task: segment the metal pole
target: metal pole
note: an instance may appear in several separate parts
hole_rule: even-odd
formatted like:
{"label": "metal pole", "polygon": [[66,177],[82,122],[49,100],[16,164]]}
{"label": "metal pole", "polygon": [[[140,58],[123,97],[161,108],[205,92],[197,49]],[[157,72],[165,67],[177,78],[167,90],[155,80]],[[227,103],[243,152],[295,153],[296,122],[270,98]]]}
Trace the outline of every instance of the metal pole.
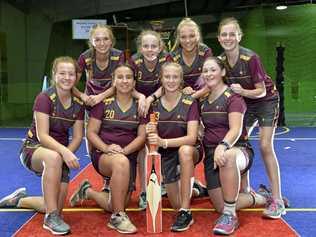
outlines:
{"label": "metal pole", "polygon": [[184,0],[185,13],[185,17],[188,17],[188,13],[187,4],[187,0]]}

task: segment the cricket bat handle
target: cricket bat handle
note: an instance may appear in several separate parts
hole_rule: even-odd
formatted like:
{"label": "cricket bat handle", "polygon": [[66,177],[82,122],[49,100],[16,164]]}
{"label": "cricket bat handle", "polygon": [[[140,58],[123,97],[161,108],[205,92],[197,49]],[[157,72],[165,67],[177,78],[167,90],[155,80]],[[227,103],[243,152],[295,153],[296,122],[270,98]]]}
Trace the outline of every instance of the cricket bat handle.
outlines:
{"label": "cricket bat handle", "polygon": [[[152,153],[156,152],[158,150],[158,146],[155,144],[149,144],[149,152]],[[157,117],[155,113],[151,113],[150,116],[150,122],[153,123],[157,124]]]}

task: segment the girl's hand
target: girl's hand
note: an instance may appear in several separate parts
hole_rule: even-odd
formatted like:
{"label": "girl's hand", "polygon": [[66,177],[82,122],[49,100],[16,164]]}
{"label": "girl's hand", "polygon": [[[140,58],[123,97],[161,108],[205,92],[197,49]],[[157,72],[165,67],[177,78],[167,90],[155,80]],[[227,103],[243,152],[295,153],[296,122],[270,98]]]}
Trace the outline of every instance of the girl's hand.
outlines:
{"label": "girl's hand", "polygon": [[162,147],[162,139],[157,135],[159,134],[154,133],[150,133],[149,135],[148,133],[147,139],[149,144],[156,145],[160,147]]}
{"label": "girl's hand", "polygon": [[155,133],[157,133],[157,124],[152,122],[150,122],[146,124],[146,134]]}
{"label": "girl's hand", "polygon": [[146,97],[144,95],[140,95],[138,101],[138,112],[140,116],[145,117],[146,117],[148,110],[146,110]]}
{"label": "girl's hand", "polygon": [[122,153],[123,154],[124,152],[122,147],[116,144],[111,144],[109,145],[108,145],[105,153],[116,154]]}
{"label": "girl's hand", "polygon": [[97,104],[101,102],[104,98],[102,94],[97,94],[99,95],[91,95],[89,96],[88,105],[92,107]]}
{"label": "girl's hand", "polygon": [[89,96],[84,93],[83,92],[80,96],[80,98],[84,103],[84,104],[88,105]]}
{"label": "girl's hand", "polygon": [[218,145],[215,150],[214,155],[214,169],[218,168],[216,167],[221,167],[225,166],[227,160],[225,156],[226,147],[222,145]]}
{"label": "girl's hand", "polygon": [[80,168],[80,165],[78,161],[79,159],[75,156],[76,155],[72,152],[67,148],[66,148],[61,155],[62,155],[62,157],[67,166],[71,169],[76,169]]}
{"label": "girl's hand", "polygon": [[243,89],[240,84],[231,84],[230,88],[236,93],[240,95],[242,95],[243,91]]}
{"label": "girl's hand", "polygon": [[189,95],[193,94],[195,91],[196,90],[194,90],[190,87],[185,87],[182,91],[184,94]]}

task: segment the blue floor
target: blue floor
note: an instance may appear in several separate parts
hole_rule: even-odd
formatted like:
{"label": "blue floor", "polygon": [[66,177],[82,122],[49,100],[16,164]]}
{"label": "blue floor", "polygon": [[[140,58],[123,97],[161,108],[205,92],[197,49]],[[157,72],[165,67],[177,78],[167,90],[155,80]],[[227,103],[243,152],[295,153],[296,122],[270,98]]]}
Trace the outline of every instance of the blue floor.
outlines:
{"label": "blue floor", "polygon": [[[287,133],[287,129],[280,128],[277,132],[275,143],[275,149],[279,160],[281,171],[282,188],[283,194],[290,200],[292,208],[315,208],[313,212],[301,211],[290,212],[283,218],[302,236],[316,236],[316,198],[316,128],[290,128]],[[22,186],[26,187],[30,195],[37,195],[41,194],[40,179],[22,167],[19,161],[18,155],[21,144],[27,129],[11,129],[0,129],[0,156],[2,164],[0,167],[0,183],[1,187],[0,192],[1,197],[13,191],[17,188]],[[28,212],[16,213],[0,212],[0,236],[11,236],[34,212]],[[252,141],[253,146],[256,153],[253,166],[251,170],[251,180],[252,186],[256,189],[260,183],[268,184],[268,182],[262,161],[260,157],[258,146],[258,139],[254,130]],[[83,142],[77,154],[80,157],[81,169],[85,167],[89,162]],[[79,170],[71,173],[72,178],[79,172]]]}

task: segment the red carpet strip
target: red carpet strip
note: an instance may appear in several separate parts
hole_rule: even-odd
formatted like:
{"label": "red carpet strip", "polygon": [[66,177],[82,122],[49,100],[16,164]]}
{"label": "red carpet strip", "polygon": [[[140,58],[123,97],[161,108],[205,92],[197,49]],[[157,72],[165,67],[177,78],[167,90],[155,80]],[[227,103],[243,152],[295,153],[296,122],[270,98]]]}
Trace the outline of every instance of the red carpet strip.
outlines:
{"label": "red carpet strip", "polygon": [[[238,213],[240,226],[236,232],[230,236],[247,237],[259,236],[280,237],[293,237],[298,235],[283,219],[277,220],[269,220],[261,218],[261,212],[253,211],[243,211]],[[83,236],[87,237],[98,236],[123,236],[107,227],[107,223],[111,214],[100,211],[92,211],[90,210],[84,211],[84,209],[77,211],[68,211],[63,213],[64,219],[71,227],[71,236]],[[174,211],[163,211],[163,234],[150,235],[146,233],[146,220],[145,211],[129,211],[128,214],[133,223],[137,226],[138,232],[135,236],[180,236],[176,233],[170,232],[170,227],[174,221],[176,214]],[[193,217],[195,222],[188,231],[182,232],[181,236],[199,237],[202,236],[213,236],[211,231],[215,220],[220,215],[212,211],[207,212],[203,211],[193,211]],[[36,214],[33,218],[20,229],[15,235],[19,237],[40,236],[51,236],[50,232],[42,228],[44,214]],[[83,179],[89,179],[93,187],[100,190],[102,186],[102,178],[96,173],[90,164],[70,183],[69,192],[70,195]],[[211,208],[211,205],[207,198],[201,199],[193,199],[191,208]],[[91,201],[85,201],[79,208],[86,208],[97,207],[95,203]],[[137,191],[132,196],[130,207],[137,207]],[[196,177],[203,178],[203,169],[201,165],[196,169]],[[170,206],[166,198],[163,202],[163,207],[168,208]],[[65,207],[68,207],[68,201]]]}

